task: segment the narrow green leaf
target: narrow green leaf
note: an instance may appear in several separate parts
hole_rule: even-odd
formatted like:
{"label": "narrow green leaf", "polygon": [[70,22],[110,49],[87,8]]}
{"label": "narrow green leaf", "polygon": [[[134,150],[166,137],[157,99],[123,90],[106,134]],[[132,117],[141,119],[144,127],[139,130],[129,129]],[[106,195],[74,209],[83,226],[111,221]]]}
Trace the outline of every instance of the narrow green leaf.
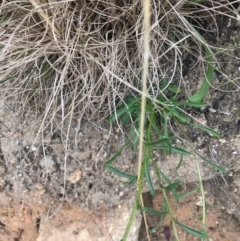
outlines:
{"label": "narrow green leaf", "polygon": [[171,151],[173,152],[171,153],[176,153],[182,155],[188,155],[192,154],[192,153],[185,150],[181,148],[172,146]]}
{"label": "narrow green leaf", "polygon": [[193,125],[193,127],[200,129],[206,132],[212,136],[219,138],[221,138],[221,134],[216,131],[215,131],[212,129],[211,128],[200,125]]}
{"label": "narrow green leaf", "polygon": [[169,86],[168,84],[168,87],[169,91],[170,91],[175,94],[180,93],[183,91],[178,87],[175,85],[170,84]]}
{"label": "narrow green leaf", "polygon": [[[161,177],[166,183],[167,185],[171,185],[172,183],[159,168],[158,171],[158,172]],[[177,189],[172,189],[171,191],[175,200],[178,202],[179,202],[178,194],[176,190]],[[161,189],[161,186],[160,187]]]}
{"label": "narrow green leaf", "polygon": [[125,114],[124,114],[121,121],[123,125],[128,125],[130,123],[131,119],[130,117],[132,116],[128,113],[127,113]]}
{"label": "narrow green leaf", "polygon": [[169,80],[167,79],[163,79],[163,81],[161,83],[161,90],[165,89],[169,83]]}
{"label": "narrow green leaf", "polygon": [[210,49],[206,43],[205,42],[205,41],[194,27],[184,18],[184,20],[187,25],[197,36],[199,40],[197,41],[201,40],[201,44],[202,44],[207,56],[206,55],[206,60],[208,67],[206,74],[206,75],[200,88],[197,93],[192,96],[188,97],[188,99],[192,102],[199,102],[203,100],[211,85],[214,75],[214,67],[212,63],[213,63],[213,56]]}
{"label": "narrow green leaf", "polygon": [[161,216],[160,217],[160,218],[158,222],[154,228],[152,229],[151,230],[152,233],[156,232],[162,224],[165,216],[169,213],[168,208],[168,206],[165,199],[164,201],[163,207],[162,210],[164,211],[160,211],[164,214]]}
{"label": "narrow green leaf", "polygon": [[166,183],[168,185],[172,184],[171,183],[171,182],[159,168],[158,171],[161,177]]}
{"label": "narrow green leaf", "polygon": [[187,198],[188,197],[194,194],[199,190],[200,186],[199,184],[198,186],[191,191],[186,193],[180,194],[178,194],[178,198],[181,199]]}
{"label": "narrow green leaf", "polygon": [[133,179],[137,180],[137,176],[135,175],[129,174],[121,171],[116,168],[109,165],[105,167],[107,168],[107,169],[112,172],[116,175],[120,176],[121,177],[127,178],[131,180]]}
{"label": "narrow green leaf", "polygon": [[160,130],[160,125],[162,124],[158,123],[156,122],[158,121],[154,120],[152,122],[152,126],[154,130],[159,137],[162,137],[162,134]]}
{"label": "narrow green leaf", "polygon": [[179,106],[188,106],[192,107],[201,108],[206,107],[206,104],[201,102],[189,102],[179,101],[181,102],[176,102],[176,105]]}
{"label": "narrow green leaf", "polygon": [[159,140],[155,141],[151,143],[148,144],[151,146],[155,146],[163,143],[170,142],[176,139],[175,137],[170,137],[166,138],[163,138]]}
{"label": "narrow green leaf", "polygon": [[174,220],[178,225],[180,227],[186,232],[198,238],[207,239],[209,239],[209,237],[205,234],[191,228],[187,226],[182,224],[175,219]]}
{"label": "narrow green leaf", "polygon": [[163,150],[169,152],[171,151],[171,147],[170,144],[166,143],[164,143],[166,144],[161,146],[155,145],[150,146],[150,149],[153,150]]}
{"label": "narrow green leaf", "polygon": [[[139,119],[140,121],[140,110],[138,106],[136,110],[136,108],[134,105],[133,108],[129,110],[129,112],[124,113],[121,119],[121,121],[123,125],[127,125],[131,123],[130,122],[133,124],[137,123],[138,121]],[[131,122],[132,121],[134,122]]]}
{"label": "narrow green leaf", "polygon": [[141,98],[137,97],[138,98],[130,96],[125,98],[124,99],[122,105],[126,105],[124,104],[129,105],[130,105],[130,104],[138,102]]}
{"label": "narrow green leaf", "polygon": [[135,177],[131,179],[127,182],[122,182],[123,185],[128,186],[132,186],[137,180]]}
{"label": "narrow green leaf", "polygon": [[164,137],[168,138],[169,136],[168,130],[169,132],[168,123],[168,117],[170,116],[166,115],[168,116],[163,116],[164,130]]}
{"label": "narrow green leaf", "polygon": [[110,158],[104,165],[105,167],[111,165],[113,161],[115,161],[116,160],[118,156],[120,156],[123,150],[128,144],[130,141],[130,139],[128,139],[126,143],[113,155],[114,156]]}
{"label": "narrow green leaf", "polygon": [[[117,109],[116,113],[115,113],[109,117],[108,121],[111,123],[117,119],[125,113],[128,113],[140,108],[140,103],[136,103],[140,101],[139,98],[129,98],[133,101],[130,102],[129,100],[124,101],[124,103],[121,104]],[[126,102],[127,101],[127,104]],[[135,105],[137,106],[134,106]]]}
{"label": "narrow green leaf", "polygon": [[167,151],[171,153],[174,153],[182,155],[188,155],[192,154],[192,153],[185,150],[181,148],[172,146],[170,144],[166,143],[164,144],[166,145],[157,146],[159,145],[154,145],[150,146],[150,149],[158,150],[162,150]]}
{"label": "narrow green leaf", "polygon": [[170,114],[174,116],[180,121],[185,124],[190,124],[190,119],[183,115],[177,110],[175,106],[166,106],[166,108],[169,112]]}
{"label": "narrow green leaf", "polygon": [[190,119],[185,116],[181,114],[177,111],[176,111],[172,113],[177,119],[178,117],[178,120],[185,124],[190,124],[191,123]]}
{"label": "narrow green leaf", "polygon": [[146,207],[139,207],[139,209],[140,211],[145,212],[152,215],[160,216],[160,217],[167,214],[169,213],[166,211],[158,211],[154,209]]}
{"label": "narrow green leaf", "polygon": [[182,163],[183,159],[183,155],[181,155],[180,160],[178,164],[175,169],[177,171],[180,167]]}
{"label": "narrow green leaf", "polygon": [[181,183],[182,182],[178,180],[177,182],[174,182],[163,188],[166,190],[171,191],[176,190],[176,189]]}
{"label": "narrow green leaf", "polygon": [[209,160],[201,155],[201,154],[196,151],[193,152],[197,155],[210,165],[217,170],[223,173],[227,173],[227,170],[221,167],[210,160]]}
{"label": "narrow green leaf", "polygon": [[109,117],[108,122],[111,123],[114,121],[115,121],[124,114],[127,113],[129,113],[131,110],[132,109],[136,108],[133,106],[125,106],[123,107],[119,107],[116,112],[117,113],[115,113]]}
{"label": "narrow green leaf", "polygon": [[144,169],[146,179],[149,190],[151,195],[154,196],[155,196],[155,192],[151,178],[150,173],[150,160],[148,157],[147,160],[144,161],[145,168]]}

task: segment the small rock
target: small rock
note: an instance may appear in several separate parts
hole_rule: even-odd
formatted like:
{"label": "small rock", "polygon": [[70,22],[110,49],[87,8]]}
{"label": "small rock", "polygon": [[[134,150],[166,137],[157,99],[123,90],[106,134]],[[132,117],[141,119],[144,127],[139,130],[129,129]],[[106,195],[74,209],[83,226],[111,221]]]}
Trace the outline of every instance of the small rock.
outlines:
{"label": "small rock", "polygon": [[223,144],[226,143],[226,139],[219,139],[218,141]]}
{"label": "small rock", "polygon": [[67,179],[69,181],[72,183],[76,183],[77,182],[81,179],[82,175],[82,172],[79,170],[75,170],[75,171],[71,173]]}
{"label": "small rock", "polygon": [[215,113],[217,110],[213,108],[208,108],[211,113]]}
{"label": "small rock", "polygon": [[119,197],[122,197],[124,194],[125,193],[121,191],[120,193],[119,191]]}
{"label": "small rock", "polygon": [[55,171],[55,167],[54,162],[51,155],[47,155],[41,159],[39,164],[41,164],[39,165],[49,173],[51,173]]}
{"label": "small rock", "polygon": [[37,149],[37,147],[33,146],[31,146],[31,151],[36,151]]}

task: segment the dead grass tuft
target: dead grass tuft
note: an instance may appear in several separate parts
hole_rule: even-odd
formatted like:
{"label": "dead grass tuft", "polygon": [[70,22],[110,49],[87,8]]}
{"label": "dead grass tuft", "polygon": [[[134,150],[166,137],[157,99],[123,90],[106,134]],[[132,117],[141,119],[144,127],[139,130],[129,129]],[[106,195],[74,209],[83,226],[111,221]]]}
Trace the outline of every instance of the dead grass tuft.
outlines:
{"label": "dead grass tuft", "polygon": [[[9,0],[2,0],[0,14],[1,23],[0,28],[0,60],[1,92],[8,98],[20,103],[23,109],[30,103],[36,107],[44,110],[45,116],[51,111],[64,117],[77,114],[77,118],[98,119],[103,119],[114,111],[116,101],[127,95],[140,92],[143,55],[143,37],[142,24],[143,16],[142,1],[96,0],[84,0],[80,1],[70,0],[55,1],[51,0],[25,0],[21,1]],[[184,24],[182,18],[191,16],[199,17],[200,21],[203,16],[194,14],[196,11],[199,15],[199,8],[210,19],[215,20],[216,12],[226,15],[231,15],[228,10],[232,8],[229,2],[223,1],[214,5],[213,1],[209,1],[209,11],[199,0],[196,5],[189,1],[152,1],[152,7],[148,87],[156,87],[154,95],[158,95],[160,90],[158,86],[162,79],[167,78],[172,81],[177,74],[181,77],[181,62],[189,52],[201,56],[201,47],[189,45],[189,41],[193,42],[194,37],[191,31]],[[220,8],[224,5],[225,9]]]}

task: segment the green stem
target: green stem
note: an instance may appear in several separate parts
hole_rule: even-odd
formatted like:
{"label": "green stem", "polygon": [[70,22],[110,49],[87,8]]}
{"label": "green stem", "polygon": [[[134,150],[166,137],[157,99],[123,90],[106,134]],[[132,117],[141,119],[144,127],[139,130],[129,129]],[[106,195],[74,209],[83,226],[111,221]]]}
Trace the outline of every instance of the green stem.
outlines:
{"label": "green stem", "polygon": [[[165,189],[160,185],[160,188],[162,192],[167,205],[168,211],[171,218],[171,219],[173,226],[174,233],[175,237],[176,240],[179,241],[178,235],[177,233],[177,229],[175,224],[175,220],[170,204],[168,200],[168,197],[167,197]],[[153,160],[152,163],[154,167],[158,180],[159,183],[163,182],[162,181],[160,176],[158,172],[158,168],[155,162]]]}
{"label": "green stem", "polygon": [[175,222],[175,220],[171,207],[169,203],[168,198],[166,194],[166,192],[163,188],[162,191],[162,192],[164,196],[165,201],[166,201],[169,213],[169,214],[171,218],[172,223],[175,237],[176,240],[179,241],[178,234],[177,235],[177,230]]}
{"label": "green stem", "polygon": [[128,236],[135,217],[140,203],[140,200],[142,192],[143,172],[144,174],[144,165],[142,165],[140,175],[137,186],[137,192],[134,205],[130,217],[128,224],[125,230],[125,232],[121,241],[126,241]]}
{"label": "green stem", "polygon": [[203,204],[202,209],[203,207],[202,214],[202,231],[203,231],[205,235],[206,233],[206,206],[205,197],[204,188],[202,183],[202,179],[201,172],[197,158],[195,158],[197,169],[199,180],[200,187],[202,198],[202,206]]}

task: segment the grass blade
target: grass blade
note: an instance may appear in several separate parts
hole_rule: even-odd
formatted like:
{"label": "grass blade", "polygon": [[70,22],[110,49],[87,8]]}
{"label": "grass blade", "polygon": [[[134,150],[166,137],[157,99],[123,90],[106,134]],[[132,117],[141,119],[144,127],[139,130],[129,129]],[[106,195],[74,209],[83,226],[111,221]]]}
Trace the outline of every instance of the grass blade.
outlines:
{"label": "grass blade", "polygon": [[155,196],[155,192],[152,181],[150,174],[150,160],[148,157],[144,164],[145,166],[144,170],[147,183],[150,193],[153,196]]}
{"label": "grass blade", "polygon": [[180,88],[175,85],[171,85],[171,83],[168,87],[169,91],[170,91],[175,94],[181,93],[182,91]]}
{"label": "grass blade", "polygon": [[[158,172],[161,177],[166,183],[167,185],[171,185],[172,183],[164,174],[159,168],[158,171]],[[171,191],[175,200],[178,202],[179,202],[178,195],[176,189],[172,189]]]}
{"label": "grass blade", "polygon": [[171,191],[176,190],[176,189],[181,183],[182,182],[178,180],[177,182],[174,182],[163,188],[166,190]]}
{"label": "grass blade", "polygon": [[174,103],[178,106],[187,106],[191,107],[200,108],[206,107],[206,104],[201,102],[190,102],[181,101]]}
{"label": "grass blade", "polygon": [[170,114],[171,112],[171,115],[175,116],[178,120],[185,124],[190,124],[190,119],[184,115],[183,115],[180,113],[179,112],[176,108],[175,106],[167,106],[166,108],[169,112]]}
{"label": "grass blade", "polygon": [[153,233],[157,231],[162,224],[163,221],[165,216],[168,214],[169,214],[168,207],[165,199],[164,202],[162,210],[164,211],[159,211],[162,213],[162,217],[161,215],[160,218],[158,222],[155,227],[151,229],[152,234]]}
{"label": "grass blade", "polygon": [[206,53],[206,61],[208,65],[208,69],[207,70],[206,75],[200,88],[197,93],[192,96],[188,97],[188,99],[192,102],[201,102],[204,98],[210,87],[214,76],[214,67],[212,63],[213,63],[213,55],[210,49],[206,43],[205,42],[205,41],[194,27],[184,18],[183,19],[184,21],[187,25],[195,34],[198,38],[198,41],[201,42],[202,45]]}
{"label": "grass blade", "polygon": [[123,103],[118,107],[116,113],[114,113],[114,114],[110,116],[108,121],[111,123],[120,117],[125,113],[131,114],[130,113],[135,109],[140,109],[140,106],[133,106],[136,104],[141,100],[138,98],[132,98],[130,97],[126,99],[125,98],[124,103]]}
{"label": "grass blade", "polygon": [[194,194],[199,190],[200,186],[199,184],[198,186],[191,191],[186,193],[180,194],[178,194],[179,201],[181,199],[182,199],[186,198]]}
{"label": "grass blade", "polygon": [[135,175],[129,174],[121,171],[116,168],[109,165],[110,166],[106,166],[107,169],[112,172],[116,175],[118,175],[118,176],[130,179],[131,181],[135,179],[136,180],[137,180],[137,176]]}
{"label": "grass blade", "polygon": [[191,155],[192,153],[185,150],[181,148],[172,146],[171,149],[172,153],[174,153],[182,155]]}
{"label": "grass blade", "polygon": [[200,129],[208,133],[208,134],[217,138],[221,138],[221,134],[216,131],[215,131],[212,129],[211,128],[200,125],[194,125],[193,127]]}
{"label": "grass blade", "polygon": [[193,229],[187,226],[182,224],[175,219],[174,220],[178,225],[180,227],[186,232],[198,238],[207,239],[209,239],[209,237],[205,234],[196,230]]}
{"label": "grass blade", "polygon": [[183,159],[183,155],[181,155],[180,160],[178,164],[175,169],[177,171],[180,167],[182,163]]}
{"label": "grass blade", "polygon": [[109,159],[104,165],[105,167],[111,165],[113,161],[114,162],[117,158],[119,156],[120,156],[123,150],[128,144],[130,141],[130,139],[128,140],[127,141],[114,155],[114,156]]}
{"label": "grass blade", "polygon": [[168,142],[172,141],[176,139],[175,137],[169,137],[167,138],[163,138],[159,140],[155,141],[151,143],[148,144],[151,146],[156,146],[156,145]]}
{"label": "grass blade", "polygon": [[162,217],[164,215],[168,214],[168,211],[158,211],[154,209],[146,207],[139,207],[139,210],[143,212],[145,212],[151,215],[154,215]]}
{"label": "grass blade", "polygon": [[209,160],[201,155],[201,154],[196,151],[193,152],[200,157],[206,162],[210,165],[215,169],[218,171],[222,172],[223,173],[227,173],[227,170],[214,163],[210,160]]}

